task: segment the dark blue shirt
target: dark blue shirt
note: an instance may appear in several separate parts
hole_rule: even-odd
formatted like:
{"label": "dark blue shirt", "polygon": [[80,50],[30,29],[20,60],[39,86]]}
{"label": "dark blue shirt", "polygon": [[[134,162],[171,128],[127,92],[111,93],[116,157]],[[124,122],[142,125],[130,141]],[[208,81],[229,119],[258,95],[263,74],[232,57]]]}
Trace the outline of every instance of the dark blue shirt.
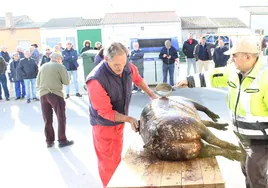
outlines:
{"label": "dark blue shirt", "polygon": [[206,45],[202,46],[204,45],[200,45],[199,51],[198,58],[203,61],[209,60],[209,56]]}

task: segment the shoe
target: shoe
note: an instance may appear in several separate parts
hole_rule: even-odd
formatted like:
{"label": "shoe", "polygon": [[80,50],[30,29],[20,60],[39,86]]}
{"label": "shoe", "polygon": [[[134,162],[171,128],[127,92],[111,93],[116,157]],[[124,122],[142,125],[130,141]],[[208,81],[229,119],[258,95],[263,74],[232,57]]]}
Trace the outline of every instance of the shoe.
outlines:
{"label": "shoe", "polygon": [[6,101],[10,101],[9,97],[8,99],[7,97]]}
{"label": "shoe", "polygon": [[77,98],[78,97],[82,97],[83,96],[79,93],[76,93]]}
{"label": "shoe", "polygon": [[2,97],[0,97],[0,100],[2,100]]}
{"label": "shoe", "polygon": [[16,99],[15,97],[15,100],[19,100],[20,98],[21,97],[17,97]]}
{"label": "shoe", "polygon": [[54,146],[54,142],[50,143],[47,143],[47,148],[50,148]]}
{"label": "shoe", "polygon": [[132,94],[137,93],[139,91],[135,90],[132,90]]}
{"label": "shoe", "polygon": [[33,98],[34,101],[41,101],[37,98]]}
{"label": "shoe", "polygon": [[70,97],[68,93],[65,98],[66,99],[68,99]]}
{"label": "shoe", "polygon": [[172,91],[176,91],[175,88],[172,88]]}
{"label": "shoe", "polygon": [[26,96],[22,96],[21,99],[24,99],[25,97]]}
{"label": "shoe", "polygon": [[31,102],[30,99],[27,99],[27,103],[30,103]]}
{"label": "shoe", "polygon": [[65,142],[60,142],[59,144],[59,148],[60,148],[72,145],[74,144],[74,141],[70,140],[72,141],[68,141],[68,140]]}

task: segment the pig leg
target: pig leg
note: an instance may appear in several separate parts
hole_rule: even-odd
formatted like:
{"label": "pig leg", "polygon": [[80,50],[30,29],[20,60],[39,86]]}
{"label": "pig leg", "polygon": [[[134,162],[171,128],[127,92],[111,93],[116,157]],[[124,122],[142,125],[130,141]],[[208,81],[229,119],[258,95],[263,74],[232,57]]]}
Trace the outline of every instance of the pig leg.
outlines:
{"label": "pig leg", "polygon": [[210,127],[220,130],[229,130],[227,129],[228,123],[216,123],[211,121],[201,120],[201,121],[206,127]]}

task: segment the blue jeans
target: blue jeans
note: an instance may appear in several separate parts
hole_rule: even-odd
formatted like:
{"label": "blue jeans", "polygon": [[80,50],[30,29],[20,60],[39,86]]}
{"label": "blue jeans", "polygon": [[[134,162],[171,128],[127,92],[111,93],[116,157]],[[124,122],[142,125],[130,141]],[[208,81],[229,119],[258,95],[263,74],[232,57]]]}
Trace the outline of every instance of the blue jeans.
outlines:
{"label": "blue jeans", "polygon": [[25,90],[25,86],[24,81],[15,81],[15,90],[16,96],[17,98],[24,97],[26,95]]}
{"label": "blue jeans", "polygon": [[32,97],[33,99],[37,98],[36,95],[36,80],[35,78],[33,79],[24,79],[25,88],[26,94],[26,99],[29,100],[30,100],[30,86],[31,84]]}
{"label": "blue jeans", "polygon": [[[68,71],[68,75],[70,80],[71,80],[71,75],[73,77],[73,81],[75,89],[75,92],[78,93],[79,93],[78,88],[78,84],[77,71]],[[69,94],[70,92],[70,84],[66,86],[66,94]]]}
{"label": "blue jeans", "polygon": [[190,75],[191,66],[193,65],[194,71],[194,73],[197,73],[197,69],[196,60],[195,58],[187,58],[187,76]]}
{"label": "blue jeans", "polygon": [[[9,92],[7,86],[7,79],[5,74],[0,74],[0,82],[2,85],[4,92],[6,100],[7,99],[9,99]],[[0,98],[2,98],[2,89],[0,86]]]}
{"label": "blue jeans", "polygon": [[[143,74],[144,70],[144,68],[142,67],[137,67],[138,69],[138,71],[141,77],[144,78]],[[139,90],[139,89],[134,83],[133,90]]]}
{"label": "blue jeans", "polygon": [[170,85],[174,86],[174,71],[175,67],[174,63],[170,64],[167,64],[163,63],[163,82],[166,83],[167,83],[167,75],[169,71],[169,77]]}

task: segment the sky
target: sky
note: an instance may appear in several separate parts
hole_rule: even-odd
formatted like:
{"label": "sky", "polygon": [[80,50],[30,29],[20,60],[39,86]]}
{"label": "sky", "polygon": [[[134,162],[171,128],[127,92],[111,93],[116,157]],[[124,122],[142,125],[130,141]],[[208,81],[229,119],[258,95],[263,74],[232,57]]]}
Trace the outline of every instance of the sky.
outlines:
{"label": "sky", "polygon": [[72,1],[50,0],[43,1],[29,0],[17,1],[19,0],[8,0],[3,4],[10,4],[4,7],[6,8],[0,10],[0,17],[5,16],[5,12],[13,12],[13,16],[23,15],[27,15],[36,22],[43,22],[47,21],[51,18],[73,17],[96,18],[101,18],[108,12],[121,12],[152,11],[156,11],[175,10],[179,16],[196,16],[231,17],[239,17],[242,21],[247,22],[249,13],[239,8],[240,4],[248,0],[223,0],[225,1],[212,0],[139,0],[132,1],[126,0],[80,0]]}

